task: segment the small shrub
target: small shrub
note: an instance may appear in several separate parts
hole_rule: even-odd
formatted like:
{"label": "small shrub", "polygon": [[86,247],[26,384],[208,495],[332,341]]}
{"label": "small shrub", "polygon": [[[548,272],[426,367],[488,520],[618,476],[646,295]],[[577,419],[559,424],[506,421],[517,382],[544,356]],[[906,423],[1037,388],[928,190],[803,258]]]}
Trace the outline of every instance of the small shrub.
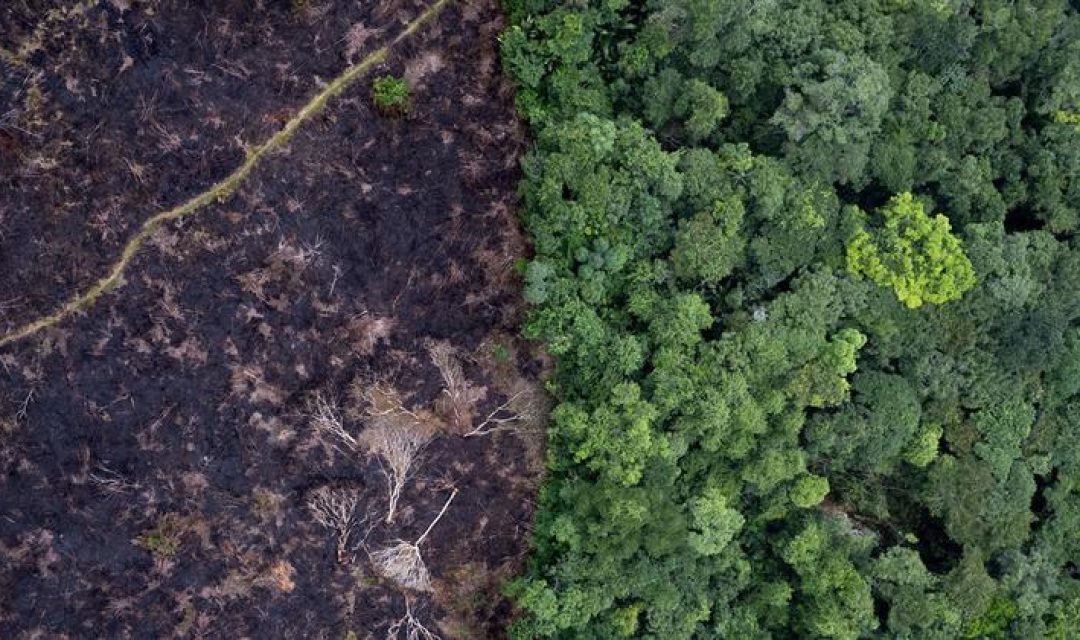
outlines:
{"label": "small shrub", "polygon": [[373,102],[380,111],[387,114],[401,114],[408,110],[411,92],[406,80],[387,75],[378,78],[374,81],[372,93]]}
{"label": "small shrub", "polygon": [[155,527],[146,531],[135,539],[134,543],[156,555],[167,558],[176,555],[180,548],[183,529],[179,516],[171,513],[163,516],[159,519]]}

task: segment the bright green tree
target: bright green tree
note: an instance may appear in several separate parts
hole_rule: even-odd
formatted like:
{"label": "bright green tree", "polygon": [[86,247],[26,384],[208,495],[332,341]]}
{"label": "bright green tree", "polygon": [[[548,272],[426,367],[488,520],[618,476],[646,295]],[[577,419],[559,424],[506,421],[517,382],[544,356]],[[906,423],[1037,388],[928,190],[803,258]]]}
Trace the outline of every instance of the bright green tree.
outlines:
{"label": "bright green tree", "polygon": [[958,299],[975,285],[975,275],[970,261],[964,253],[960,239],[951,233],[950,223],[944,215],[929,216],[921,203],[908,192],[893,197],[879,212],[882,224],[876,227],[861,227],[847,243],[847,264],[850,272],[868,278],[879,285],[891,287],[900,301],[910,308],[917,308],[926,303],[940,304]]}

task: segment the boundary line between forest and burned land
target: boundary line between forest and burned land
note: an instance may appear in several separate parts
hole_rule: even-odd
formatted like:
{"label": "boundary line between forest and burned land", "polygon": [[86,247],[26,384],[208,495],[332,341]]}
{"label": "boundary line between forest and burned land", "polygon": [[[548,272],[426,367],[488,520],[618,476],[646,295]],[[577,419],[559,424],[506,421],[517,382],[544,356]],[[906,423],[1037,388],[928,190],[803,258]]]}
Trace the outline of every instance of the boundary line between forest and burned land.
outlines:
{"label": "boundary line between forest and burned land", "polygon": [[369,54],[359,62],[349,67],[310,100],[276,133],[260,145],[248,150],[244,162],[230,174],[199,194],[177,206],[154,215],[141,224],[138,232],[125,245],[120,257],[113,265],[109,273],[83,292],[74,296],[53,314],[39,318],[0,337],[0,347],[19,341],[56,324],[93,304],[102,294],[119,285],[125,271],[139,250],[154,231],[164,223],[187,216],[216,201],[220,202],[228,198],[256,167],[266,154],[284,145],[303,123],[323,110],[329,100],[341,93],[372,67],[384,61],[392,48],[413,34],[425,23],[439,13],[450,0],[439,0],[412,21],[391,41]]}

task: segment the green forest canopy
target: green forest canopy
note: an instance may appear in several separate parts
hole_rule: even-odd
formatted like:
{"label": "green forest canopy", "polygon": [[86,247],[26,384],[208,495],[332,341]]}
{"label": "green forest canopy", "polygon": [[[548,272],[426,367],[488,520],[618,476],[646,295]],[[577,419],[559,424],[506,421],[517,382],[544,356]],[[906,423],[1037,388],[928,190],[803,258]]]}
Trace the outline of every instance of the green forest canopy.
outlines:
{"label": "green forest canopy", "polygon": [[503,36],[504,64],[518,85],[517,107],[534,131],[535,145],[524,161],[523,218],[537,252],[525,270],[527,300],[533,305],[525,330],[559,360],[551,388],[558,401],[549,431],[549,477],[542,493],[530,568],[510,589],[525,613],[512,632],[519,638],[1078,638],[1080,628],[1080,245],[1080,4],[1063,0],[651,0],[506,0],[511,24]]}

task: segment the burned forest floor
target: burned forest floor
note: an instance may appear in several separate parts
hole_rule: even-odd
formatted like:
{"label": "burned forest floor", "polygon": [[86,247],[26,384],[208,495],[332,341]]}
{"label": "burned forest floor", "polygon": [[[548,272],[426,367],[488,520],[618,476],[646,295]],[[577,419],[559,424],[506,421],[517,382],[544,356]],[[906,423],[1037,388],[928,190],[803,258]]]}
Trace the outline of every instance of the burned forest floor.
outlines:
{"label": "burned forest floor", "polygon": [[[73,315],[0,348],[0,638],[402,638],[423,628],[444,638],[499,638],[514,613],[499,587],[522,567],[541,470],[546,358],[537,347],[516,337],[523,309],[517,267],[528,249],[516,219],[516,189],[525,137],[496,54],[501,18],[491,0],[453,0],[263,158],[239,187],[186,217],[155,226],[114,286]],[[0,336],[51,314],[106,275],[150,217],[193,198],[227,176],[343,71],[389,43],[430,6],[419,2],[113,0],[75,4],[57,1],[4,3],[0,21]],[[372,105],[372,81],[387,74],[406,79],[412,90],[408,110],[385,114]]]}

